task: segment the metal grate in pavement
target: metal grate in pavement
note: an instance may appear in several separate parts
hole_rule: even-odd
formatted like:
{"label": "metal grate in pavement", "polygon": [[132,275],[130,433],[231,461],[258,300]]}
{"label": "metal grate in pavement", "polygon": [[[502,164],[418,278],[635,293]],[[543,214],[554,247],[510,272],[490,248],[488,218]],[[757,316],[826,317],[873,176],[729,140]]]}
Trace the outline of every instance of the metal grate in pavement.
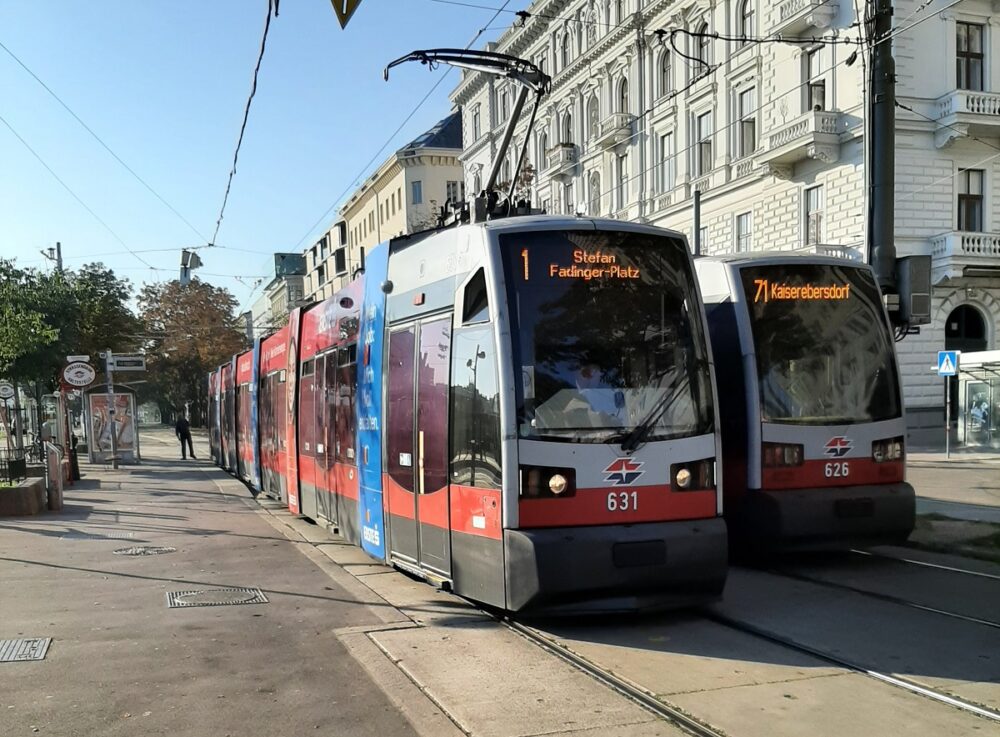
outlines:
{"label": "metal grate in pavement", "polygon": [[0,662],[32,661],[45,659],[52,638],[27,638],[24,639],[0,640]]}
{"label": "metal grate in pavement", "polygon": [[116,555],[133,556],[147,556],[171,553],[176,552],[176,548],[168,546],[134,546],[126,548],[115,549],[112,553]]}
{"label": "metal grate in pavement", "polygon": [[111,531],[96,533],[92,533],[76,531],[72,531],[63,535],[60,539],[67,540],[102,540],[125,539],[131,539],[135,536],[134,532]]}
{"label": "metal grate in pavement", "polygon": [[168,608],[236,605],[268,603],[267,596],[257,587],[234,587],[230,588],[209,589],[197,591],[167,592]]}

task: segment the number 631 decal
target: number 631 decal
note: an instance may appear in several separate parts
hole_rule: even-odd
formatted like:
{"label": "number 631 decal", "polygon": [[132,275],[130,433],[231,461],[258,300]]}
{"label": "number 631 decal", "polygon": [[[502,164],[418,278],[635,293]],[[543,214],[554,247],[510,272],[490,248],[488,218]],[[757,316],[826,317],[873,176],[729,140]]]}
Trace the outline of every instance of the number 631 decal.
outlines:
{"label": "number 631 decal", "polygon": [[633,511],[637,509],[638,494],[637,491],[623,491],[619,492],[609,492],[607,498],[607,509],[612,512],[617,511]]}

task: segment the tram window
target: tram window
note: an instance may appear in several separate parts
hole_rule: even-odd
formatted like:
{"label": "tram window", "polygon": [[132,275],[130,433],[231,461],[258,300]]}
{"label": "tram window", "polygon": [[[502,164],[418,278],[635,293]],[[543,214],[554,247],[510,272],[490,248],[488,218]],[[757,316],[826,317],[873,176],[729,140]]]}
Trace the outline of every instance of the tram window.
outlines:
{"label": "tram window", "polygon": [[313,375],[314,371],[314,360],[308,360],[302,364],[302,369],[301,374],[303,377]]}
{"label": "tram window", "polygon": [[489,320],[489,307],[484,268],[480,268],[466,286],[464,291],[463,308],[463,324],[484,322]]}
{"label": "tram window", "polygon": [[356,353],[356,345],[338,351],[341,364],[337,371],[336,408],[336,425],[335,430],[336,454],[338,462],[356,464],[354,448],[355,424],[356,369],[352,354]]}
{"label": "tram window", "polygon": [[495,489],[501,487],[499,391],[492,325],[457,329],[454,334],[452,360],[452,429],[450,447],[450,480],[452,484]]}
{"label": "tram window", "polygon": [[386,414],[387,440],[387,466],[390,477],[405,490],[414,491],[414,472],[412,464],[414,407],[414,329],[410,327],[395,331],[390,334],[388,352],[388,380]]}

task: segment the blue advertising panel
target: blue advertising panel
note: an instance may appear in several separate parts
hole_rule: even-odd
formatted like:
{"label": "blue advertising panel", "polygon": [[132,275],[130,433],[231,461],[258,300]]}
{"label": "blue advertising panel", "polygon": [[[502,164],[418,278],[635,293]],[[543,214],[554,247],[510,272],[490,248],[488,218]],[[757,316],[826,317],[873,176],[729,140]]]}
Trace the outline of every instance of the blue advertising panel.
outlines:
{"label": "blue advertising panel", "polygon": [[386,560],[382,492],[381,426],[383,414],[382,408],[383,344],[385,317],[385,297],[381,287],[387,276],[389,246],[383,243],[367,255],[364,278],[364,294],[360,330],[361,348],[357,363],[358,375],[357,427],[360,486],[360,503],[359,508],[363,550],[380,560]]}
{"label": "blue advertising panel", "polygon": [[261,338],[256,338],[253,345],[252,358],[251,377],[249,389],[251,398],[250,411],[250,425],[252,456],[252,462],[250,471],[252,488],[257,491],[261,491],[261,457],[258,419],[259,415],[258,401],[259,397],[258,387],[259,383],[259,373]]}

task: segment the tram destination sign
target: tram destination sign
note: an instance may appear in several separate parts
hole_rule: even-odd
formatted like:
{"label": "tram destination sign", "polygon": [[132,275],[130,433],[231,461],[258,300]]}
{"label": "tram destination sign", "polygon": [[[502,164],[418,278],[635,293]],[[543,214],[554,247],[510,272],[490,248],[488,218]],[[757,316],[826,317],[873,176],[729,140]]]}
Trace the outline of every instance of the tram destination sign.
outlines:
{"label": "tram destination sign", "polygon": [[851,285],[834,283],[824,284],[789,284],[762,278],[754,280],[755,293],[753,303],[776,301],[838,301],[849,300]]}
{"label": "tram destination sign", "polygon": [[146,371],[145,356],[141,354],[122,354],[113,356],[110,368],[114,371]]}

